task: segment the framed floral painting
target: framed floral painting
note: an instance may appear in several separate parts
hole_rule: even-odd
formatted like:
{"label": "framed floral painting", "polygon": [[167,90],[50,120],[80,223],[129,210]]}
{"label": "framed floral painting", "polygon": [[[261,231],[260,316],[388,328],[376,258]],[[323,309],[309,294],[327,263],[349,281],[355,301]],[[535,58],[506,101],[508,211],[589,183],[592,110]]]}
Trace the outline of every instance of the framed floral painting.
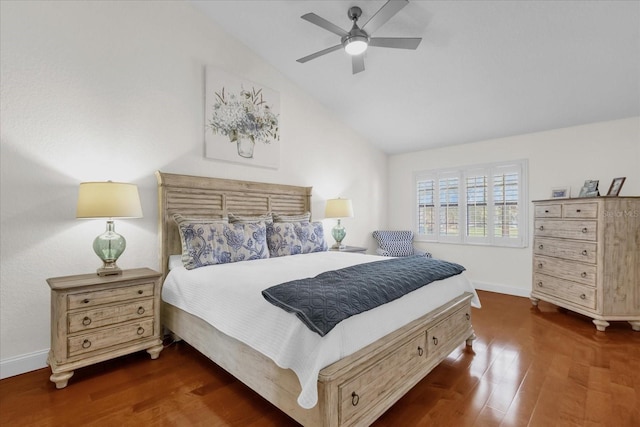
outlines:
{"label": "framed floral painting", "polygon": [[280,97],[278,92],[253,82],[239,78],[214,67],[206,66],[205,98],[205,157],[243,164],[278,169],[280,160]]}

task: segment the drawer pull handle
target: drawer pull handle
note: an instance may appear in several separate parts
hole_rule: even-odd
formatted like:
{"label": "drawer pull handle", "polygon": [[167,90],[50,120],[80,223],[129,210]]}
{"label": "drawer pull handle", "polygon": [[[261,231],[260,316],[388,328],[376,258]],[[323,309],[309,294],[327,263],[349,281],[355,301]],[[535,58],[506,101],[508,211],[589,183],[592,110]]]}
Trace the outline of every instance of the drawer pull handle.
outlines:
{"label": "drawer pull handle", "polygon": [[586,295],[585,294],[581,294],[580,297],[583,301],[584,300],[586,299]]}
{"label": "drawer pull handle", "polygon": [[145,331],[143,327],[139,327],[137,330],[137,334],[140,335],[144,334]]}
{"label": "drawer pull handle", "polygon": [[352,395],[352,406],[357,406],[359,402],[359,395],[355,392],[353,392]]}
{"label": "drawer pull handle", "polygon": [[588,255],[588,251],[587,250],[583,250],[581,254],[584,256],[587,256]]}
{"label": "drawer pull handle", "polygon": [[580,213],[581,211],[581,209],[576,209],[576,213]]}
{"label": "drawer pull handle", "polygon": [[545,209],[544,213],[545,211],[545,213],[549,213],[549,210]]}
{"label": "drawer pull handle", "polygon": [[138,290],[138,294],[142,295],[144,291],[142,290]]}
{"label": "drawer pull handle", "polygon": [[582,278],[586,278],[587,277],[587,273],[586,272],[582,272],[581,275]]}
{"label": "drawer pull handle", "polygon": [[537,283],[538,287],[543,287],[543,281],[542,283],[541,281]]}
{"label": "drawer pull handle", "polygon": [[418,355],[421,356],[425,353],[424,352],[423,348],[419,346],[417,350],[418,350]]}
{"label": "drawer pull handle", "polygon": [[87,339],[85,339],[82,343],[82,348],[87,349],[91,346],[91,342]]}
{"label": "drawer pull handle", "polygon": [[588,231],[588,230],[586,227],[582,229],[582,233],[587,233]]}
{"label": "drawer pull handle", "polygon": [[438,343],[438,338],[436,337],[431,338],[433,339],[434,346],[435,344],[437,347]]}
{"label": "drawer pull handle", "polygon": [[137,313],[137,314],[141,315],[145,313],[145,310],[142,306],[138,308]]}
{"label": "drawer pull handle", "polygon": [[540,251],[541,250],[543,249],[543,245],[541,243],[539,246]]}
{"label": "drawer pull handle", "polygon": [[89,299],[85,299],[83,300],[82,301],[83,304],[87,304],[91,301]]}
{"label": "drawer pull handle", "polygon": [[542,226],[539,226],[539,230],[542,231],[544,230],[544,226],[540,225]]}
{"label": "drawer pull handle", "polygon": [[541,263],[539,263],[538,266],[538,268],[543,268],[543,264]]}
{"label": "drawer pull handle", "polygon": [[82,321],[82,324],[85,326],[89,326],[92,322],[91,318],[87,317],[84,317]]}
{"label": "drawer pull handle", "polygon": [[466,320],[470,320],[470,315],[469,313],[465,313],[465,316]]}

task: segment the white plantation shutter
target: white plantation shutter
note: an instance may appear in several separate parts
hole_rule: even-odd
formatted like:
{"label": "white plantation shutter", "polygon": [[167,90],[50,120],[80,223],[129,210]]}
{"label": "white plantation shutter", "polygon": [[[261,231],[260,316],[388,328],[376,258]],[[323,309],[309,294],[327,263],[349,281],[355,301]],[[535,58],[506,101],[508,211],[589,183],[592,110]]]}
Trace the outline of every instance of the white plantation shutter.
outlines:
{"label": "white plantation shutter", "polygon": [[524,247],[526,242],[526,188],[527,164],[526,160],[460,168],[452,170],[442,170],[421,172],[415,175],[416,195],[416,238],[433,241],[506,246]]}

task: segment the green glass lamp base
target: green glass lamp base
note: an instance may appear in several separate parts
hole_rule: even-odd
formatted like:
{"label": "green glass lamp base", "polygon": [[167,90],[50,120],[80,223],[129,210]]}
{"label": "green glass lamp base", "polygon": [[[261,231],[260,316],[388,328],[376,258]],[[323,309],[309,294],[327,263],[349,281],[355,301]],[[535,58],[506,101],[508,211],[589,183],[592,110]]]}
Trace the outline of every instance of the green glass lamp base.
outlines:
{"label": "green glass lamp base", "polygon": [[332,230],[332,235],[336,242],[332,247],[332,249],[342,250],[342,249],[346,248],[346,245],[342,244],[342,240],[344,239],[346,235],[346,231],[344,227],[340,224],[340,220],[339,218],[337,224]]}
{"label": "green glass lamp base", "polygon": [[103,262],[103,266],[97,269],[97,274],[100,276],[114,275],[121,274],[122,270],[116,265],[116,261],[124,251],[126,247],[126,241],[124,237],[115,232],[114,222],[110,220],[107,223],[106,232],[96,237],[93,243],[93,247],[94,251]]}

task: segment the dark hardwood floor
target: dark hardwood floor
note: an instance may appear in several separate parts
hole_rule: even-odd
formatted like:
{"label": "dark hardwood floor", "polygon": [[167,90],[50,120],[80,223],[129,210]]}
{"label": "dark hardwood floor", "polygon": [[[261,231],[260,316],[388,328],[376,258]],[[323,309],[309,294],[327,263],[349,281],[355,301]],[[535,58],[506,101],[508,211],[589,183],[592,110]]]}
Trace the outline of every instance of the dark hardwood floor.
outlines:
{"label": "dark hardwood floor", "polygon": [[[473,311],[473,324],[478,337],[471,351],[461,346],[376,422],[376,426],[585,426],[640,427],[640,332],[633,332],[627,322],[613,322],[605,333],[597,332],[589,319],[542,302],[537,310],[527,299],[479,291],[483,309]],[[175,343],[164,349],[157,361],[151,361],[146,353],[142,352],[76,371],[67,388],[58,391],[48,379],[50,370],[43,369],[0,381],[0,425],[7,426],[296,426],[292,420],[185,343]]]}

